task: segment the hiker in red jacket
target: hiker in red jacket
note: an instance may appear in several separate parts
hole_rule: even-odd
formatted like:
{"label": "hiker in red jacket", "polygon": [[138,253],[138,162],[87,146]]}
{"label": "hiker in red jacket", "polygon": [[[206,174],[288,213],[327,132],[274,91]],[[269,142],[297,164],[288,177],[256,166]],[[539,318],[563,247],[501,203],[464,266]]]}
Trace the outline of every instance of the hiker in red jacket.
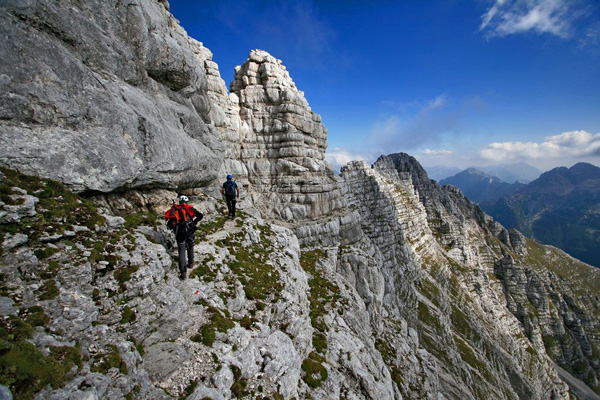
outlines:
{"label": "hiker in red jacket", "polygon": [[[164,213],[167,220],[167,226],[172,229],[175,233],[178,249],[180,277],[182,280],[186,278],[186,270],[193,268],[194,258],[194,254],[193,250],[195,238],[195,232],[197,228],[197,223],[203,218],[203,214],[187,203],[189,200],[187,196],[183,195],[179,198],[179,204],[174,204],[169,210]],[[187,263],[186,260],[186,252],[187,254]]]}

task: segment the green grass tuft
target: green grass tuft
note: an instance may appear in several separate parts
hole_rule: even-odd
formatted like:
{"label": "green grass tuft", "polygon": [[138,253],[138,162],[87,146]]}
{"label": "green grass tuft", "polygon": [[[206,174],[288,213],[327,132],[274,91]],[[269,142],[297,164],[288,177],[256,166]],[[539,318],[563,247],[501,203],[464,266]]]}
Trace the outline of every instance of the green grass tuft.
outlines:
{"label": "green grass tuft", "polygon": [[130,336],[126,339],[131,342],[132,342],[136,349],[140,355],[140,356],[144,356],[145,354],[145,350],[143,344],[144,343],[138,343],[134,336]]}
{"label": "green grass tuft", "polygon": [[56,285],[56,281],[53,279],[45,281],[38,291],[40,300],[50,300],[55,298],[59,295],[60,291]]}
{"label": "green grass tuft", "polygon": [[3,340],[12,341],[16,342],[25,340],[31,338],[33,334],[33,326],[19,317],[11,315],[6,319],[0,319],[0,339]]}
{"label": "green grass tuft", "polygon": [[320,387],[322,383],[328,378],[328,374],[326,369],[322,364],[323,360],[321,356],[313,352],[302,363],[301,368],[304,373],[302,378],[309,387],[314,388]]}
{"label": "green grass tuft", "polygon": [[106,351],[100,354],[95,355],[93,361],[90,371],[105,374],[112,368],[116,368],[123,374],[128,374],[128,370],[126,365],[122,359],[119,352],[117,346],[113,345],[107,345]]}
{"label": "green grass tuft", "polygon": [[20,313],[22,317],[26,322],[32,326],[40,326],[44,327],[48,325],[51,319],[46,314],[43,308],[39,306],[33,306],[25,310]]}
{"label": "green grass tuft", "polygon": [[194,380],[195,381],[191,381],[189,385],[186,387],[181,395],[178,399],[181,400],[187,399],[188,397],[192,395],[198,385],[198,381]]}
{"label": "green grass tuft", "polygon": [[242,373],[240,368],[234,365],[230,366],[234,376],[234,380],[230,389],[233,395],[238,399],[242,398],[247,394],[245,390],[247,386],[247,379],[242,377]]}
{"label": "green grass tuft", "polygon": [[82,359],[80,351],[78,347],[60,346],[50,346],[50,356],[56,360],[64,366],[68,372],[74,365],[81,369],[82,365]]}
{"label": "green grass tuft", "polygon": [[247,315],[246,315],[238,322],[240,322],[240,326],[244,327],[246,329],[250,329],[252,325],[255,320]]}
{"label": "green grass tuft", "polygon": [[122,314],[122,318],[120,322],[120,324],[126,324],[135,321],[136,317],[136,315],[134,311],[128,306],[126,306],[123,311]]}
{"label": "green grass tuft", "polygon": [[158,214],[150,211],[141,211],[135,213],[126,215],[123,217],[125,220],[125,227],[127,230],[131,230],[143,225],[154,227],[158,226],[159,219]]}
{"label": "green grass tuft", "polygon": [[114,274],[114,278],[119,282],[119,286],[122,292],[126,290],[126,282],[130,281],[132,274],[139,270],[139,266],[135,265],[128,265],[130,266],[123,267],[115,270]]}
{"label": "green grass tuft", "polygon": [[398,368],[396,360],[396,352],[389,343],[389,342],[382,338],[377,338],[375,344],[375,346],[382,356],[385,363],[389,368],[390,370],[392,380],[393,380],[401,391],[404,385],[404,379],[401,370]]}
{"label": "green grass tuft", "polygon": [[300,258],[300,263],[303,269],[310,274],[309,282],[310,290],[309,300],[310,302],[310,312],[311,324],[316,331],[313,335],[313,346],[318,353],[324,354],[327,348],[327,335],[328,329],[325,323],[325,317],[329,310],[333,309],[341,299],[340,291],[337,285],[326,279],[321,269],[317,267],[318,261],[326,257],[326,253],[321,250],[303,251]]}
{"label": "green grass tuft", "polygon": [[59,248],[47,247],[43,247],[45,248],[38,249],[34,251],[34,253],[38,259],[45,259],[59,252]]}
{"label": "green grass tuft", "polygon": [[225,216],[217,216],[207,221],[203,220],[198,224],[198,228],[196,232],[196,242],[200,242],[205,241],[207,236],[216,232],[222,230],[228,218]]}
{"label": "green grass tuft", "polygon": [[73,365],[81,368],[82,364],[79,349],[75,347],[50,347],[50,356],[45,356],[32,344],[26,341],[11,342],[0,339],[0,382],[10,388],[16,399],[33,399],[35,394],[49,384],[54,390],[62,386],[68,377]]}
{"label": "green grass tuft", "polygon": [[234,327],[235,325],[228,311],[226,310],[220,310],[214,307],[208,306],[207,310],[210,314],[210,322],[201,326],[199,332],[191,337],[190,340],[198,343],[202,343],[207,346],[211,347],[216,338],[216,332],[226,333],[230,329]]}

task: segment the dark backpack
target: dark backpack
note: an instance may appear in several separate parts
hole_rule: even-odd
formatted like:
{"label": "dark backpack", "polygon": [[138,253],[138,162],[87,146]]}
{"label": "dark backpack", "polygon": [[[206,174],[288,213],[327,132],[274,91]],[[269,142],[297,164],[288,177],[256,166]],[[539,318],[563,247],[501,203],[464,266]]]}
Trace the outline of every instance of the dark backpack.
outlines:
{"label": "dark backpack", "polygon": [[233,181],[226,181],[224,184],[226,197],[227,196],[234,197],[236,196],[236,183]]}
{"label": "dark backpack", "polygon": [[195,227],[191,219],[187,219],[189,220],[180,220],[175,228],[175,231],[176,235],[187,235],[195,231],[194,227]]}

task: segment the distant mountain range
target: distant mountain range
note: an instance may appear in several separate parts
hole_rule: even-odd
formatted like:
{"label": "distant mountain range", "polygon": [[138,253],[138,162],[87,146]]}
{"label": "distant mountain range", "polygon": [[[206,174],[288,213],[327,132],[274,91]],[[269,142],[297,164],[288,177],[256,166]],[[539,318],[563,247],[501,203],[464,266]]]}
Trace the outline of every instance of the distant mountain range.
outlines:
{"label": "distant mountain range", "polygon": [[[553,245],[562,249],[571,255],[587,263],[600,267],[600,168],[588,163],[578,163],[570,168],[562,167],[556,168],[543,174],[537,179],[513,192],[497,200],[482,201],[480,205],[483,210],[507,228],[516,228],[524,234],[537,240],[541,243]],[[461,189],[470,198],[475,201],[475,197],[471,198],[455,180],[453,184]]]}
{"label": "distant mountain range", "polygon": [[507,183],[497,177],[486,173],[478,169],[473,168],[469,168],[451,177],[443,179],[439,181],[439,185],[452,185],[458,187],[463,193],[468,198],[472,201],[477,203],[481,203],[485,201],[494,201],[504,196],[509,195],[526,186],[524,183]]}
{"label": "distant mountain range", "polygon": [[430,167],[424,167],[426,171],[429,178],[433,179],[438,182],[445,178],[450,177],[462,171],[460,169],[455,167],[437,166],[432,166]]}
{"label": "distant mountain range", "polygon": [[[513,183],[517,182],[526,183],[530,182],[537,178],[541,175],[542,171],[532,166],[522,162],[517,163],[497,165],[493,166],[480,167],[474,166],[466,169],[475,169],[498,178],[506,183]],[[439,182],[444,179],[451,177],[461,172],[460,168],[441,166],[425,167],[429,177]]]}
{"label": "distant mountain range", "polygon": [[543,173],[538,169],[521,161],[518,163],[501,165],[482,167],[473,167],[498,178],[507,183],[516,183],[514,182],[528,183],[538,178]]}

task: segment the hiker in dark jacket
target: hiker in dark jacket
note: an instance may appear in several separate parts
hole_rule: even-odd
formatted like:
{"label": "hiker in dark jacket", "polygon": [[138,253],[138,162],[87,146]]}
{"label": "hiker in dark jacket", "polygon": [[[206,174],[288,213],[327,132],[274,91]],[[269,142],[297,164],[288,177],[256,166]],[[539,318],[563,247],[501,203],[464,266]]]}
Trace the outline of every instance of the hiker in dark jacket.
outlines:
{"label": "hiker in dark jacket", "polygon": [[[179,204],[174,204],[165,214],[167,221],[167,226],[172,229],[175,233],[178,248],[180,279],[186,279],[186,269],[192,269],[194,261],[194,254],[193,250],[195,238],[196,224],[203,218],[203,214],[187,203],[189,200],[187,196],[181,195]],[[187,254],[187,263],[186,260],[186,252]]]}
{"label": "hiker in dark jacket", "polygon": [[236,199],[239,199],[239,189],[236,183],[232,179],[232,175],[227,175],[227,180],[223,184],[221,189],[221,193],[225,196],[228,209],[228,215],[231,219],[235,218]]}

